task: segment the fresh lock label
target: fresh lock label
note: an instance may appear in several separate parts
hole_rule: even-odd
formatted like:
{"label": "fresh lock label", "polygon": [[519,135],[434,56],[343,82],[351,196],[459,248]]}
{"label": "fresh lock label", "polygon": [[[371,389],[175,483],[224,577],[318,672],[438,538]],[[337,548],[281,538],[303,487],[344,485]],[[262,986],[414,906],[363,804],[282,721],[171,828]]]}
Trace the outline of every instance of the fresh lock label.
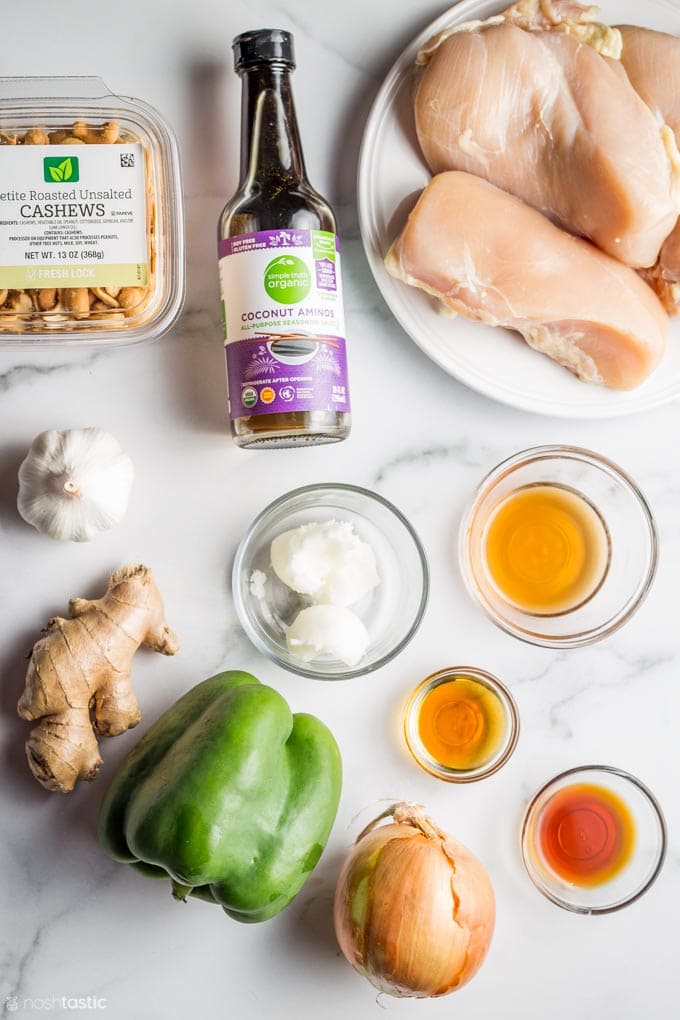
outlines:
{"label": "fresh lock label", "polygon": [[345,412],[350,411],[348,386],[338,238],[331,232],[315,230],[280,230],[238,235],[219,242],[219,261],[231,415],[233,419],[255,414],[318,410]]}
{"label": "fresh lock label", "polygon": [[69,287],[144,286],[148,283],[144,152],[141,143],[116,144],[0,146],[0,289],[31,289]]}

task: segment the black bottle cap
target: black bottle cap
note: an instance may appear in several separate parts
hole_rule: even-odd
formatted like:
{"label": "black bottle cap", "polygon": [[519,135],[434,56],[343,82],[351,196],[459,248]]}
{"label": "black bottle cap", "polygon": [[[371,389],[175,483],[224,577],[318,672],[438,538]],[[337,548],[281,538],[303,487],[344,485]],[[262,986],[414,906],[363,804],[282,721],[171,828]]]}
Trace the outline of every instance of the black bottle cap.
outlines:
{"label": "black bottle cap", "polygon": [[274,29],[261,29],[243,32],[233,40],[234,64],[236,71],[249,67],[262,62],[273,63],[283,63],[294,69],[295,63],[293,37],[289,31]]}

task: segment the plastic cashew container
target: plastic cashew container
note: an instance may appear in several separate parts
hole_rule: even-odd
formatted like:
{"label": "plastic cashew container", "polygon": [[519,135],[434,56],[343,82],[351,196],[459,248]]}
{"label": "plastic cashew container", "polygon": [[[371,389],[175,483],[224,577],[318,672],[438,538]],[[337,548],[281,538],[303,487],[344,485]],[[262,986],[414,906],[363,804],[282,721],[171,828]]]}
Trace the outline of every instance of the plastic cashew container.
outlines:
{"label": "plastic cashew container", "polygon": [[180,168],[177,143],[172,129],[156,110],[141,100],[114,95],[99,78],[0,78],[0,347],[34,345],[112,346],[145,342],[167,332],[180,312],[184,295],[184,250]]}

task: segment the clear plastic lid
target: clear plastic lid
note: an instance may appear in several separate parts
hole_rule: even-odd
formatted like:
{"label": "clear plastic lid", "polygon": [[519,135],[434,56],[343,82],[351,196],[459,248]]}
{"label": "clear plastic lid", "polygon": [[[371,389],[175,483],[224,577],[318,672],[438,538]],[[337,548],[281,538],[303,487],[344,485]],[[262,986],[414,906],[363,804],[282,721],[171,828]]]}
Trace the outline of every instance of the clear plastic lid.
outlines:
{"label": "clear plastic lid", "polygon": [[0,347],[11,345],[117,345],[137,343],[158,337],[173,325],[182,307],[185,284],[181,178],[177,141],[171,128],[156,110],[141,100],[114,95],[98,77],[14,78],[0,78]]}

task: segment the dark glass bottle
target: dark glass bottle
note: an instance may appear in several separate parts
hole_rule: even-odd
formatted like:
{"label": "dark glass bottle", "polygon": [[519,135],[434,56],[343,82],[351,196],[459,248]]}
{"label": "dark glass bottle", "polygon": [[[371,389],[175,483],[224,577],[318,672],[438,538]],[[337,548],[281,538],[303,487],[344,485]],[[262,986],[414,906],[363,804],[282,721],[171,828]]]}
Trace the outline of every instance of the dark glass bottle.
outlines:
{"label": "dark glass bottle", "polygon": [[238,446],[282,447],[339,441],[349,434],[350,422],[339,253],[333,211],[307,180],[289,76],[295,65],[292,34],[278,30],[259,30],[238,35],[233,44],[236,71],[242,78],[241,164],[238,190],[219,216],[218,238],[232,428]]}

